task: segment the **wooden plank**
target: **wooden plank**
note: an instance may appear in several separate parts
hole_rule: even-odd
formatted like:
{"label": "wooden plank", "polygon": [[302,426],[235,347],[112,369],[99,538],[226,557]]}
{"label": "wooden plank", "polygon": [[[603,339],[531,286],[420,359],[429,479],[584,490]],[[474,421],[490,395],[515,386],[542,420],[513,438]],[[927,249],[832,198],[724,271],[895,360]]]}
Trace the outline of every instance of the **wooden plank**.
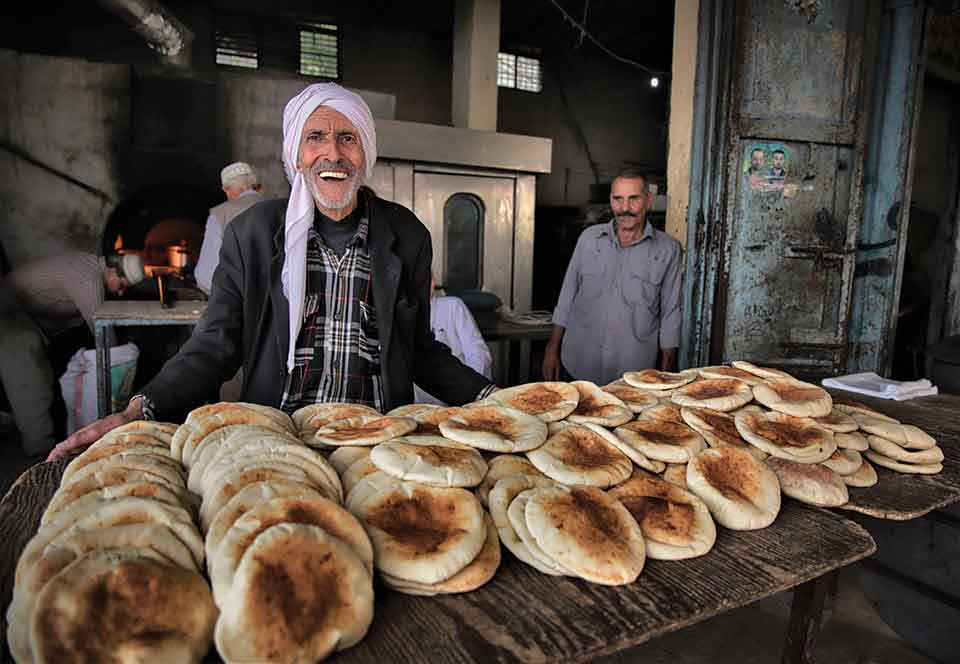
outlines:
{"label": "wooden plank", "polygon": [[849,488],[850,501],[841,508],[884,519],[899,520],[912,519],[960,501],[960,395],[938,395],[899,402],[870,397],[840,390],[829,390],[835,399],[860,402],[901,421],[922,428],[937,440],[945,455],[943,471],[936,475],[913,475],[894,472],[877,466],[878,482],[873,488]]}
{"label": "wooden plank", "polygon": [[821,627],[821,617],[829,589],[835,578],[834,572],[800,585],[794,592],[790,617],[781,664],[813,664],[813,649]]}
{"label": "wooden plank", "polygon": [[165,308],[156,300],[143,301],[127,300],[107,300],[95,311],[94,318],[95,322],[100,325],[138,325],[161,324],[165,325],[188,324],[195,324],[205,311],[207,303],[202,301],[175,301],[172,307]]}
{"label": "wooden plank", "polygon": [[[546,577],[505,554],[504,563],[491,584],[466,595],[425,598],[407,597],[377,586],[376,617],[369,634],[358,646],[338,656],[338,661],[380,664],[385,661],[433,662],[578,662],[618,651],[803,583],[874,553],[876,544],[862,527],[834,513],[786,501],[776,522],[765,530],[738,533],[720,529],[716,546],[710,554],[690,561],[649,561],[639,580],[628,587],[610,588],[575,579]],[[20,478],[0,505],[0,530],[7,535],[0,544],[0,607],[9,603],[16,560],[31,535],[35,532],[42,512],[56,487],[66,462],[36,465]],[[0,626],[5,636],[5,621]]]}

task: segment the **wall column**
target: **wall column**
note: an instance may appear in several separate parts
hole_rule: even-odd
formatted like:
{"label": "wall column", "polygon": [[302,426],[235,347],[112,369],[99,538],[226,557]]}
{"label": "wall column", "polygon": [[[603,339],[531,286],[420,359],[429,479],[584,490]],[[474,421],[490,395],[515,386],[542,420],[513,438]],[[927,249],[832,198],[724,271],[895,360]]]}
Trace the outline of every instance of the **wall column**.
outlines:
{"label": "wall column", "polygon": [[493,131],[497,130],[497,93],[496,74],[500,35],[500,0],[457,0],[455,8],[452,95],[452,120],[454,127]]}
{"label": "wall column", "polygon": [[676,0],[669,113],[667,173],[667,208],[666,231],[684,247],[687,240],[687,216],[690,194],[691,159],[694,140],[694,95],[697,71],[699,0]]}

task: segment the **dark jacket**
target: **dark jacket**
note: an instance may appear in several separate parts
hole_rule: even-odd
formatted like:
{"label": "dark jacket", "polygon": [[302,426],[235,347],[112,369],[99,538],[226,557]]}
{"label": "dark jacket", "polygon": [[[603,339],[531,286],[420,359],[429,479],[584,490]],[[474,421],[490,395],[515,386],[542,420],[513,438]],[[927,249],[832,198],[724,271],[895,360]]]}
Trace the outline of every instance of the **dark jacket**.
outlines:
{"label": "dark jacket", "polygon": [[[288,301],[282,291],[281,274],[284,258],[284,218],[287,200],[263,201],[237,217],[226,228],[208,307],[189,340],[141,392],[155,402],[155,418],[178,421],[186,412],[216,398],[220,386],[244,366],[242,400],[279,408],[287,376],[286,361],[289,343]],[[369,222],[368,246],[371,260],[372,289],[381,345],[381,372],[386,410],[414,401],[413,382],[454,406],[472,401],[490,381],[458,361],[446,345],[436,341],[430,327],[431,239],[425,227],[410,210],[361,190],[366,199]]]}

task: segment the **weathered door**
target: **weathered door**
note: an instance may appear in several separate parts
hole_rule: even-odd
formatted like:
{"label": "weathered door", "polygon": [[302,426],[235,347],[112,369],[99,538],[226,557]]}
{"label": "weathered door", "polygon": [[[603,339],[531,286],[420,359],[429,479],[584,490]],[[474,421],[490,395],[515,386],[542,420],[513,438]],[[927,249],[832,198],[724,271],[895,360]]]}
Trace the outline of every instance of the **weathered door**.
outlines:
{"label": "weathered door", "polygon": [[871,13],[865,0],[819,0],[815,2],[771,2],[767,0],[744,0],[739,4],[736,41],[738,46],[729,111],[724,250],[714,314],[713,361],[747,359],[806,373],[836,372],[844,366],[857,231],[861,214],[864,139],[865,45]]}

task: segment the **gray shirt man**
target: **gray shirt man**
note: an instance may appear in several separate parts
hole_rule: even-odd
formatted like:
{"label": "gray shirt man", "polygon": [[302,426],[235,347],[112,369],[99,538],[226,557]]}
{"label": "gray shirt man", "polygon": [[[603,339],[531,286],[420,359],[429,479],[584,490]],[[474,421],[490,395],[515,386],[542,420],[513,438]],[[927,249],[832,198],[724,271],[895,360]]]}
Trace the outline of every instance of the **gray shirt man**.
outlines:
{"label": "gray shirt man", "polygon": [[668,349],[680,346],[681,306],[682,249],[677,241],[647,223],[640,239],[622,248],[616,234],[616,220],[586,228],[581,235],[567,269],[552,321],[566,330],[562,343],[561,360],[568,372],[577,379],[589,380],[602,385],[620,378],[625,371],[656,367],[658,348]]}

